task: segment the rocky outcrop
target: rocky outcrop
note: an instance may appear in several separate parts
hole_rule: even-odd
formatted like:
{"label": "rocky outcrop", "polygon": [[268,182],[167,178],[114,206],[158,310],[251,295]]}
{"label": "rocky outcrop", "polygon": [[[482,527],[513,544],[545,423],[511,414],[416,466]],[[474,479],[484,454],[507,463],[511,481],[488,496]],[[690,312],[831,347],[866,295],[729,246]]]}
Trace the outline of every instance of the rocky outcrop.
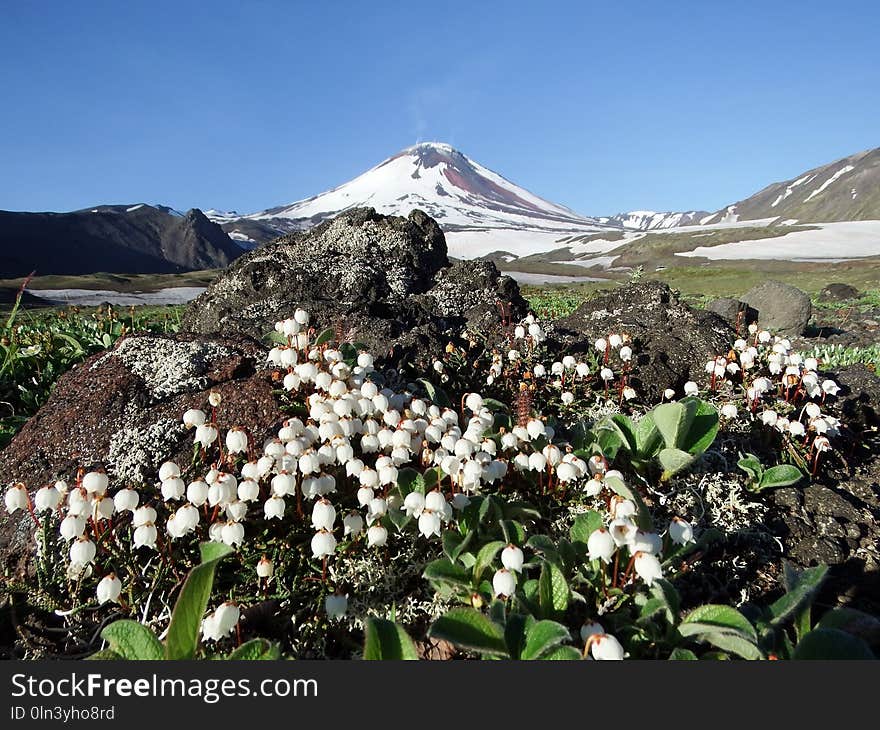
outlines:
{"label": "rocky outcrop", "polygon": [[[74,479],[78,468],[104,467],[116,484],[152,487],[160,464],[169,457],[188,464],[192,457],[193,434],[184,428],[180,416],[190,408],[205,408],[209,391],[219,392],[222,400],[217,412],[220,426],[246,425],[256,443],[262,443],[284,418],[275,402],[271,372],[262,368],[267,350],[247,338],[208,338],[200,336],[142,335],[121,339],[113,350],[93,356],[61,377],[48,401],[0,454],[0,483],[23,481],[32,491],[59,478]],[[0,567],[16,572],[22,569],[29,554],[31,529],[29,517],[20,513],[10,516],[4,510],[0,516]]]}
{"label": "rocky outcrop", "polygon": [[823,288],[819,295],[821,300],[829,302],[852,300],[859,296],[859,290],[849,284],[841,283],[830,283]]}
{"label": "rocky outcrop", "polygon": [[198,208],[181,215],[164,208],[141,204],[132,206],[105,206],[67,213],[40,213],[0,211],[0,278],[23,277],[36,270],[39,275],[58,274],[91,274],[97,271],[120,273],[167,273],[225,267],[243,252],[216,223],[211,222]]}
{"label": "rocky outcrop", "polygon": [[762,328],[779,335],[790,336],[804,335],[812,313],[812,306],[809,296],[797,288],[775,280],[767,280],[749,290],[741,299],[757,312],[757,320]]}
{"label": "rocky outcrop", "polygon": [[500,322],[496,301],[508,302],[514,317],[523,315],[528,308],[512,278],[500,275],[493,263],[468,261],[453,265],[448,261],[445,238],[435,220],[415,209],[407,218],[381,215],[370,207],[350,210],[305,232],[287,235],[242,257],[187,308],[182,321],[183,328],[197,333],[236,332],[259,338],[272,330],[275,321],[291,316],[297,306],[309,310],[316,330],[332,326],[344,340],[363,343],[388,364],[413,363],[427,353],[438,353],[449,340],[460,337],[465,328],[489,337]]}
{"label": "rocky outcrop", "polygon": [[615,332],[629,334],[634,340],[634,372],[631,382],[644,400],[658,401],[666,388],[676,388],[681,396],[681,388],[687,380],[704,381],[706,361],[719,354],[726,354],[735,338],[735,333],[725,321],[714,313],[694,309],[683,303],[667,284],[657,281],[648,281],[624,286],[587,301],[569,316],[554,323],[550,328],[549,337],[566,350],[574,353],[592,350],[595,339]]}

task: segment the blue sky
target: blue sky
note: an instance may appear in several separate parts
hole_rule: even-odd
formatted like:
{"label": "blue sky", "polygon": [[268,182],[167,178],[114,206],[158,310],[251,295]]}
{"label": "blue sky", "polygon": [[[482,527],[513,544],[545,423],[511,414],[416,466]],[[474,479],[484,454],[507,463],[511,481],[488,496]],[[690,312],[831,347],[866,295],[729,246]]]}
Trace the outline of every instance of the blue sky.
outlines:
{"label": "blue sky", "polygon": [[880,146],[880,45],[876,38],[880,9],[877,2],[717,2],[411,2],[84,2],[5,2],[0,25],[0,210],[68,210],[100,203],[162,202],[178,207],[224,208],[250,212],[312,195],[347,180],[418,140],[443,140],[533,192],[585,214],[608,214],[628,209],[716,209],[773,182],[862,149]]}

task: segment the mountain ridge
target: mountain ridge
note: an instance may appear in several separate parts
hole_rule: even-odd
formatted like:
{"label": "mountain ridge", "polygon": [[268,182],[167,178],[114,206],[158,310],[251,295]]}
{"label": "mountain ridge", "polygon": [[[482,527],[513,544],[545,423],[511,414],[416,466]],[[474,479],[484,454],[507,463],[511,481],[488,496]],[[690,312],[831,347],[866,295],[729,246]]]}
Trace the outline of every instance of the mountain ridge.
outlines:
{"label": "mountain ridge", "polygon": [[210,220],[198,208],[181,213],[170,208],[139,203],[132,205],[101,205],[72,212],[34,212],[0,211],[0,278],[24,277],[35,269],[39,275],[56,274],[86,274],[102,271],[113,273],[168,273],[224,267],[244,252],[218,225]]}

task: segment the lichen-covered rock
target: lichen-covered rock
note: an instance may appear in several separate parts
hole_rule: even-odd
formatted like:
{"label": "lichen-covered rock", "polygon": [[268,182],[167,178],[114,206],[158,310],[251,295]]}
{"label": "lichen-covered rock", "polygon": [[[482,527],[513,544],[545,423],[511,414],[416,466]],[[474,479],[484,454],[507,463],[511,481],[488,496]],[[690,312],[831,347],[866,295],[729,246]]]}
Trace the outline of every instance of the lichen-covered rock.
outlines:
{"label": "lichen-covered rock", "polygon": [[[0,485],[23,481],[32,493],[38,488],[59,478],[74,480],[78,468],[104,467],[115,483],[149,488],[155,484],[159,465],[169,457],[187,465],[192,457],[193,434],[185,429],[180,418],[188,408],[206,408],[207,395],[214,390],[223,398],[217,411],[220,428],[246,424],[255,442],[261,444],[284,418],[273,395],[271,372],[263,367],[267,349],[246,337],[167,336],[150,334],[127,337],[119,341],[113,350],[93,356],[61,377],[48,401],[0,454]],[[17,572],[24,568],[31,545],[30,517],[20,513],[10,516],[4,510],[0,518],[0,567]]]}
{"label": "lichen-covered rock", "polygon": [[694,309],[681,302],[667,284],[655,280],[626,285],[585,302],[569,316],[554,323],[549,329],[549,337],[568,351],[575,353],[591,350],[595,339],[614,333],[627,333],[634,341],[634,374],[631,381],[642,399],[658,401],[667,387],[680,390],[687,380],[704,381],[706,362],[717,355],[727,354],[736,334],[725,321],[713,313]]}
{"label": "lichen-covered rock", "polygon": [[762,328],[779,335],[796,336],[804,334],[812,313],[812,305],[809,296],[797,288],[775,280],[768,280],[756,285],[740,298],[757,312],[757,320]]}
{"label": "lichen-covered rock", "polygon": [[364,343],[385,362],[392,365],[422,357],[429,350],[436,354],[451,339],[457,339],[466,327],[490,338],[500,322],[496,301],[509,302],[512,316],[523,316],[528,308],[513,279],[500,275],[493,263],[468,261],[453,265],[448,260],[445,239],[436,221],[417,209],[406,218],[380,215],[371,207],[350,210],[305,232],[285,236],[240,258],[185,310],[182,327],[195,333],[236,332],[259,338],[271,331],[276,321],[290,316],[297,305],[310,312],[315,329],[334,327],[346,340]]}

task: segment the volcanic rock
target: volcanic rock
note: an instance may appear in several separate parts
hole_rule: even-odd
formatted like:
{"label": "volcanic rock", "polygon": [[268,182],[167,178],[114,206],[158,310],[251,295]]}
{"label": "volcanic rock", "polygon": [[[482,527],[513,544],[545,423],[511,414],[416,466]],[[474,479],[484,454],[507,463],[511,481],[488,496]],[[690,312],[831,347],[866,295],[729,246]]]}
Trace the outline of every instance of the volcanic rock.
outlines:
{"label": "volcanic rock", "polygon": [[703,382],[705,378],[705,365],[710,358],[727,353],[735,337],[733,329],[719,316],[711,312],[696,310],[681,302],[666,283],[651,280],[627,285],[585,302],[569,316],[554,323],[549,329],[549,338],[571,353],[590,352],[596,339],[612,333],[628,334],[633,340],[634,366],[631,382],[643,400],[658,401],[666,388],[675,388],[681,396],[683,384],[689,380]]}
{"label": "volcanic rock", "polygon": [[465,329],[490,339],[500,323],[498,301],[509,304],[512,317],[523,317],[528,307],[513,279],[500,275],[493,263],[475,260],[451,265],[442,231],[432,218],[416,209],[407,218],[377,214],[373,208],[352,209],[307,231],[285,236],[240,258],[198,298],[191,302],[184,314],[181,327],[197,333],[236,332],[260,338],[272,331],[275,321],[290,317],[298,306],[308,311],[316,331],[332,326],[341,340],[363,343],[390,366],[439,353],[449,340],[459,338]]}
{"label": "volcanic rock", "polygon": [[820,293],[820,299],[824,301],[842,301],[854,299],[859,296],[859,290],[850,285],[842,283],[830,283],[824,287]]}
{"label": "volcanic rock", "polygon": [[709,311],[715,313],[734,326],[738,325],[738,320],[742,319],[742,324],[757,319],[757,312],[746,304],[736,299],[724,297],[712,300],[705,308]]}
{"label": "volcanic rock", "polygon": [[[261,367],[266,358],[266,349],[245,337],[215,338],[182,335],[172,336],[149,334],[122,338],[112,351],[96,354],[61,377],[48,401],[0,454],[0,483],[24,482],[32,493],[41,486],[60,478],[75,481],[77,469],[105,467],[112,483],[151,488],[155,484],[159,465],[168,458],[185,466],[192,458],[193,436],[181,422],[182,413],[191,408],[206,408],[208,392],[215,391],[223,398],[216,414],[221,431],[235,425],[247,425],[254,442],[261,445],[283,419],[273,395],[271,372]],[[32,548],[30,516],[20,512],[9,516],[5,511],[0,518],[0,567],[17,572],[23,569]]]}
{"label": "volcanic rock", "polygon": [[779,335],[795,336],[804,335],[812,313],[812,306],[809,296],[797,288],[775,280],[767,280],[749,290],[741,299],[757,312],[757,320],[762,328]]}

